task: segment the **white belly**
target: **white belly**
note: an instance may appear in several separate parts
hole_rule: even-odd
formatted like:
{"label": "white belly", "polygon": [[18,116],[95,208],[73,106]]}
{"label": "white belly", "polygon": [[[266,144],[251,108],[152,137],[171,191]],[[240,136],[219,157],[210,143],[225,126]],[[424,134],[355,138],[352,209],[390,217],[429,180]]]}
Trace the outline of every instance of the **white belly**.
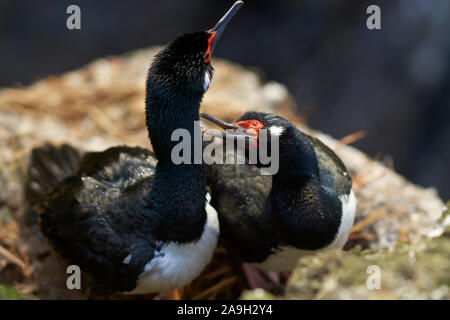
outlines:
{"label": "white belly", "polygon": [[340,227],[335,238],[331,244],[322,249],[311,251],[313,250],[301,250],[291,246],[283,246],[279,248],[263,262],[259,263],[254,263],[253,265],[262,270],[269,271],[283,272],[290,271],[295,267],[299,259],[304,256],[314,254],[320,251],[331,249],[342,249],[346,242],[351,228],[353,226],[356,210],[357,201],[352,189],[348,196],[344,196],[340,198],[342,205],[342,215]]}
{"label": "white belly", "polygon": [[210,205],[208,200],[206,204],[207,219],[204,230],[199,240],[193,243],[181,244],[173,242],[164,245],[158,254],[146,265],[143,273],[139,276],[136,288],[127,294],[138,294],[158,292],[162,292],[185,286],[198,276],[210,261],[217,244],[217,240],[219,232],[219,224],[216,210]]}

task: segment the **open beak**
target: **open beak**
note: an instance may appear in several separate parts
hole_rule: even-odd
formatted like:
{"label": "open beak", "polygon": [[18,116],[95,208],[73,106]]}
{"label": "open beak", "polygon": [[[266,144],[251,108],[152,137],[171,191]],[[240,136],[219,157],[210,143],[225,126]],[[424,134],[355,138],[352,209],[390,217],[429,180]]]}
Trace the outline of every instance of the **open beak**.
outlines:
{"label": "open beak", "polygon": [[214,51],[214,49],[217,43],[226,27],[233,17],[243,4],[245,2],[241,1],[236,1],[233,5],[227,12],[212,29],[208,30],[209,34],[214,34],[214,38],[211,47],[211,51]]}
{"label": "open beak", "polygon": [[254,139],[258,136],[254,130],[246,130],[243,128],[234,124],[223,121],[205,113],[203,113],[199,116],[213,123],[219,127],[226,130],[225,134],[217,131],[218,130],[207,130],[203,133],[205,134],[223,139],[235,141],[243,141],[246,145],[250,145],[254,143]]}

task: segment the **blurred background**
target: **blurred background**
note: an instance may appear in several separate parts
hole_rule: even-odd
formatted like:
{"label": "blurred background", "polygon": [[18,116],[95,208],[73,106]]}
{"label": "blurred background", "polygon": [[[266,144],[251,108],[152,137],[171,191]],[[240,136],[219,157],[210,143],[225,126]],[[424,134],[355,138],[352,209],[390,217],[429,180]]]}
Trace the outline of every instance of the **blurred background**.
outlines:
{"label": "blurred background", "polygon": [[[450,197],[450,0],[386,0],[382,1],[348,0],[248,0],[226,33],[216,51],[216,55],[261,70],[267,78],[285,84],[295,98],[299,112],[310,126],[339,138],[363,129],[367,135],[354,145],[372,156],[381,158],[392,164],[395,170],[419,185],[436,187],[444,200]],[[56,0],[50,1],[0,0],[0,87],[27,85],[47,75],[58,74],[77,68],[99,57],[120,54],[133,49],[164,44],[181,33],[211,28],[233,1],[181,0],[74,1]],[[366,28],[366,8],[372,4],[380,5],[382,30],[371,31]],[[71,3],[81,7],[81,30],[71,31],[66,28],[66,9]]]}

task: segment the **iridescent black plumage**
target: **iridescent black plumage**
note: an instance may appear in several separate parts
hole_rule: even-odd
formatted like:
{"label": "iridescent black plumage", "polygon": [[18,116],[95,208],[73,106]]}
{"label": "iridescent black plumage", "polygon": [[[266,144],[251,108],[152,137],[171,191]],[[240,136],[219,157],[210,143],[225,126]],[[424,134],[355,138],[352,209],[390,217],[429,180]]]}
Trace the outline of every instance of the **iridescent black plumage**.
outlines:
{"label": "iridescent black plumage", "polygon": [[[40,217],[41,230],[58,253],[71,264],[76,264],[88,275],[92,278],[94,288],[100,293],[108,293],[118,291],[129,291],[135,288],[137,278],[157,247],[155,240],[149,236],[149,220],[142,214],[147,210],[141,199],[150,190],[156,162],[153,154],[147,150],[139,148],[115,147],[100,153],[87,153],[73,169],[72,175],[58,183],[34,206]],[[61,158],[62,147],[45,146],[33,150],[31,170],[41,170],[34,160],[38,157],[46,159],[46,165],[51,166]],[[125,265],[121,262],[132,251],[135,258],[130,264]],[[132,246],[126,245],[132,242]]]}

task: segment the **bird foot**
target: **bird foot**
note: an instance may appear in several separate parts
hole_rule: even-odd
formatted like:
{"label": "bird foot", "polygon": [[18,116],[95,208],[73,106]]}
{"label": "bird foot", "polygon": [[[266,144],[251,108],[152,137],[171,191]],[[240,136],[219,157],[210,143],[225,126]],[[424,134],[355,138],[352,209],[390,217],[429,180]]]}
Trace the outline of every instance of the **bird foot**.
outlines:
{"label": "bird foot", "polygon": [[282,284],[282,274],[277,272],[267,271],[262,271],[248,263],[243,262],[241,266],[244,275],[246,279],[247,283],[249,289],[254,289],[261,288],[269,292],[276,294],[281,294],[284,290],[284,284]]}

